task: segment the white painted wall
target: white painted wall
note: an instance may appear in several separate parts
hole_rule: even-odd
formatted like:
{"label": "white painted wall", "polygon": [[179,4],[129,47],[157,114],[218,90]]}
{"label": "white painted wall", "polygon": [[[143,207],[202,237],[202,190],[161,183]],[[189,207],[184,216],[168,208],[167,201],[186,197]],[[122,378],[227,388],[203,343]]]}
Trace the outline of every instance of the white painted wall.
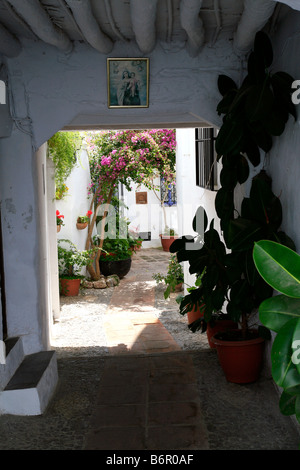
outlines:
{"label": "white painted wall", "polygon": [[[132,191],[124,190],[124,202],[129,209],[124,211],[124,214],[130,221],[129,229],[136,230],[139,232],[151,232],[151,241],[143,241],[142,248],[154,248],[161,247],[161,242],[160,235],[165,229],[165,223],[163,210],[160,203],[153,190],[149,190],[144,185],[138,186],[135,184],[132,185]],[[174,229],[178,234],[178,210],[177,205],[169,207],[165,205],[165,213],[168,227]],[[147,204],[136,204],[136,191],[147,192]],[[159,186],[159,177],[154,182],[155,186]]]}
{"label": "white painted wall", "polygon": [[57,239],[67,239],[72,241],[76,245],[79,250],[84,250],[87,237],[87,228],[83,230],[77,230],[76,223],[78,216],[85,216],[90,207],[90,199],[88,198],[87,189],[91,181],[90,175],[88,155],[86,148],[84,148],[77,154],[77,163],[71,174],[65,183],[69,189],[66,198],[56,201],[56,207],[64,217],[64,225],[59,233],[57,233]]}
{"label": "white painted wall", "polygon": [[[219,230],[219,222],[215,210],[214,204],[216,192],[212,191],[196,186],[195,155],[195,129],[189,128],[187,129],[177,129],[177,148],[176,163],[178,178],[177,177],[178,200],[178,210],[179,230],[182,235],[197,235],[192,228],[192,221],[196,211],[199,206],[204,206],[210,223],[212,219],[215,219],[215,228]],[[185,280],[186,284],[192,286],[195,281],[195,276],[188,273],[188,263],[184,263],[184,268]],[[185,284],[185,293],[187,287]]]}
{"label": "white painted wall", "polygon": [[[300,105],[296,105],[297,111],[297,119],[295,123],[294,118],[290,117],[283,135],[275,139],[273,147],[265,162],[266,169],[273,179],[273,190],[276,195],[280,197],[283,209],[283,230],[293,239],[296,244],[297,251],[300,252],[300,203],[299,192],[300,170],[299,147],[300,149]],[[294,11],[292,15],[288,15],[285,22],[277,33],[278,38],[274,45],[274,71],[283,70],[292,75],[295,80],[300,80],[300,64],[298,59],[300,54],[299,32],[300,16],[300,11]]]}

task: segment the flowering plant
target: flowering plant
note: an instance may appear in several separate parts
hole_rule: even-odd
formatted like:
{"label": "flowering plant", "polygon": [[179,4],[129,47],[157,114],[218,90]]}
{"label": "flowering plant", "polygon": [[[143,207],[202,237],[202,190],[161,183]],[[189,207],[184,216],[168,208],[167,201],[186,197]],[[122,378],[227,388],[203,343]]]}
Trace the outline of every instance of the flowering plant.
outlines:
{"label": "flowering plant", "polygon": [[60,184],[62,185],[57,186],[56,190],[55,195],[56,200],[60,200],[64,198],[65,197],[67,193],[69,188],[67,187],[65,183]]}
{"label": "flowering plant", "polygon": [[64,239],[59,239],[58,242],[58,260],[59,274],[60,278],[79,278],[84,277],[79,274],[80,269],[85,266],[88,266],[92,261],[91,254],[91,250],[84,250],[80,251],[70,240]]}
{"label": "flowering plant", "polygon": [[90,218],[93,212],[90,210],[88,210],[85,216],[80,216],[77,218],[77,222],[80,223],[88,223],[90,222]]}
{"label": "flowering plant", "polygon": [[[108,209],[117,185],[121,182],[130,192],[132,182],[145,185],[149,190],[154,188],[154,179],[160,175],[168,185],[175,177],[176,148],[175,130],[163,129],[158,130],[138,131],[131,130],[90,133],[86,138],[89,154],[91,182],[87,192],[92,196],[90,209],[95,208],[93,217],[89,226],[86,248],[93,247],[92,233],[96,220],[98,207],[105,203],[104,214],[101,220],[101,229],[99,247],[103,248],[105,226]],[[95,269],[89,265],[89,272],[92,278],[97,279],[100,275],[99,264],[100,250],[96,258]]]}
{"label": "flowering plant", "polygon": [[62,219],[64,218],[64,215],[60,214],[60,211],[58,210],[56,210],[56,221],[57,225],[64,225],[64,224]]}

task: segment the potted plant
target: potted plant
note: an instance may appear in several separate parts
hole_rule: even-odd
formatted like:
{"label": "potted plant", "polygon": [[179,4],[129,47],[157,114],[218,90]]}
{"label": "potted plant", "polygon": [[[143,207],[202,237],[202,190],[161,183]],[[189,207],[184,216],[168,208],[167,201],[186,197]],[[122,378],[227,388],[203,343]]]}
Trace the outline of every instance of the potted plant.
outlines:
{"label": "potted plant", "polygon": [[163,281],[166,285],[166,289],[164,293],[164,298],[167,299],[170,295],[171,292],[178,292],[182,289],[182,285],[184,281],[184,275],[183,271],[182,266],[178,263],[176,255],[171,255],[171,257],[168,266],[167,274],[165,275],[159,273],[153,274],[152,278],[157,281],[155,282],[158,284]]}
{"label": "potted plant", "polygon": [[57,231],[58,233],[61,229],[61,226],[64,226],[63,219],[64,219],[64,215],[60,214],[60,211],[58,210],[56,210],[56,217]]}
{"label": "potted plant", "polygon": [[58,242],[58,261],[59,275],[60,291],[62,295],[69,296],[74,296],[78,295],[81,281],[84,277],[83,275],[79,274],[82,267],[87,266],[92,262],[90,250],[86,250],[80,251],[70,240],[64,239],[60,239]]}
{"label": "potted plant", "polygon": [[87,227],[88,223],[90,222],[90,218],[93,212],[90,210],[88,210],[85,216],[79,216],[77,219],[76,226],[78,230],[81,230]]}
{"label": "potted plant", "polygon": [[[105,276],[116,275],[121,279],[127,275],[130,270],[131,266],[132,258],[132,252],[130,249],[130,242],[128,238],[118,238],[114,239],[106,238],[103,243],[103,251],[100,258],[99,262],[100,268],[101,273]],[[99,241],[99,236],[94,236],[94,243],[97,244],[97,238]]]}
{"label": "potted plant", "polygon": [[160,233],[161,243],[164,251],[170,251],[169,249],[174,240],[178,238],[178,236],[175,230],[175,229],[167,227],[166,227],[163,233],[161,235]]}
{"label": "potted plant", "polygon": [[257,270],[265,281],[279,293],[263,301],[259,308],[259,317],[262,323],[276,334],[271,351],[272,375],[275,382],[282,390],[279,405],[283,415],[295,415],[300,424],[300,297],[300,256],[293,250],[277,242],[263,240],[255,244],[253,252],[253,257]]}
{"label": "potted plant", "polygon": [[[200,232],[198,237],[186,237],[176,240],[170,248],[171,252],[177,252],[178,261],[189,261],[190,272],[202,277],[201,283],[198,289],[192,292],[197,298],[205,304],[204,320],[202,326],[213,320],[213,316],[225,307],[229,319],[239,323],[239,329],[216,333],[212,339],[216,346],[219,358],[227,379],[235,382],[242,383],[254,381],[258,376],[261,365],[264,338],[269,336],[265,328],[260,325],[256,328],[255,321],[255,313],[262,301],[271,295],[272,289],[259,275],[252,259],[253,244],[261,239],[280,240],[286,245],[294,247],[292,240],[280,229],[282,218],[282,208],[279,198],[272,193],[271,180],[263,171],[253,178],[249,196],[243,199],[239,215],[224,225],[224,243],[220,238],[219,234],[214,230],[212,222],[207,230],[207,216],[203,208],[199,208],[193,221],[193,228],[197,230],[197,216],[203,221],[202,226],[204,232],[202,244]],[[248,347],[257,348],[257,365],[246,367],[246,351]],[[230,369],[226,370],[225,361],[230,358]],[[237,371],[233,372],[232,365],[234,360]],[[199,325],[195,324],[192,329],[197,330]],[[252,360],[256,353],[251,352]],[[231,354],[231,347],[236,351]],[[197,242],[199,249],[195,250]],[[238,346],[242,349],[237,352]],[[244,374],[239,376],[240,371]]]}

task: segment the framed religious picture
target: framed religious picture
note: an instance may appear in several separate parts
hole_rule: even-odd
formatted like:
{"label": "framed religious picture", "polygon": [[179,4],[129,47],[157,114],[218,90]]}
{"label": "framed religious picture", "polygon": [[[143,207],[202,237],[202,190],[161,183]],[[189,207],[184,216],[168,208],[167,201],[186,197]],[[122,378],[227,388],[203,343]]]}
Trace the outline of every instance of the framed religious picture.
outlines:
{"label": "framed religious picture", "polygon": [[145,108],[149,107],[149,58],[107,58],[107,74],[108,96],[108,108]]}

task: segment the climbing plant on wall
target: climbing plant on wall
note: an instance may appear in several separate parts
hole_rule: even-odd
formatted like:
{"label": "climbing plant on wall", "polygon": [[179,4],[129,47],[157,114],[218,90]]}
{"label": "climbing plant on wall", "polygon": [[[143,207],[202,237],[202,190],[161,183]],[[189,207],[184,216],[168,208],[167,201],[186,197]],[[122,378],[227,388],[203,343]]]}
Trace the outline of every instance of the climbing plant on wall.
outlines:
{"label": "climbing plant on wall", "polygon": [[76,152],[81,146],[82,138],[79,132],[58,132],[51,137],[48,141],[48,156],[53,160],[55,167],[55,175],[56,197],[57,199],[61,199],[66,192],[67,188],[66,187],[65,182],[77,162],[76,156]]}

